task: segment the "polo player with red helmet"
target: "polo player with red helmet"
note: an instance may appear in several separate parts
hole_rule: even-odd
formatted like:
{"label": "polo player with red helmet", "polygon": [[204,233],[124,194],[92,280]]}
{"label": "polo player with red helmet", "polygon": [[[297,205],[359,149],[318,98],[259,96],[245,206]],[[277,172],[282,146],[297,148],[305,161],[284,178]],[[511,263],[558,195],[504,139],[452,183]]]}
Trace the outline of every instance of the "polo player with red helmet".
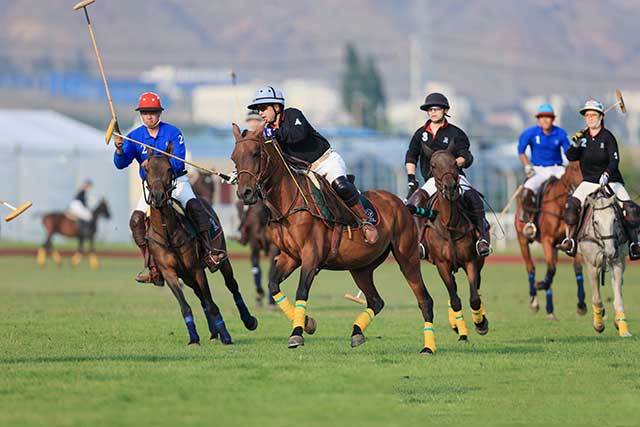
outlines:
{"label": "polo player with red helmet", "polygon": [[[182,159],[185,158],[186,149],[182,132],[176,127],[160,120],[163,109],[159,96],[151,92],[146,92],[141,95],[136,109],[139,113],[143,124],[129,133],[127,137],[165,151],[172,142],[172,154]],[[224,251],[212,248],[209,232],[211,227],[208,215],[204,207],[193,191],[188,179],[184,162],[176,159],[169,159],[175,179],[175,187],[172,192],[171,197],[180,202],[190,219],[196,227],[205,252],[203,260],[207,266],[213,271],[226,256]],[[130,227],[135,243],[140,249],[145,260],[145,266],[149,268],[149,274],[137,274],[136,281],[143,283],[153,283],[159,286],[163,286],[164,280],[149,254],[146,238],[146,213],[149,207],[143,193],[132,213],[130,221]],[[135,159],[140,165],[139,173],[142,180],[146,181],[146,172],[145,168],[149,155],[143,146],[117,136],[114,138],[116,150],[114,156],[114,164],[119,169],[123,169],[129,166]]]}

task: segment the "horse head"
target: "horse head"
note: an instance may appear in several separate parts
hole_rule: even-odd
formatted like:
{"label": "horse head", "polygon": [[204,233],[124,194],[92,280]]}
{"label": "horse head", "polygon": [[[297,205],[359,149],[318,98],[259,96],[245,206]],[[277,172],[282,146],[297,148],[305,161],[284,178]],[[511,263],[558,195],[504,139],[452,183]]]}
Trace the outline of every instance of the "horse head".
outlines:
{"label": "horse head", "polygon": [[588,237],[599,243],[602,250],[603,256],[606,260],[612,260],[618,257],[619,253],[619,244],[622,239],[622,225],[619,220],[617,212],[617,201],[615,195],[603,188],[591,195],[589,199],[593,212],[591,223],[591,227],[587,230]]}
{"label": "horse head", "polygon": [[459,178],[459,169],[456,163],[456,159],[454,153],[455,147],[452,141],[446,150],[435,151],[431,157],[430,164],[431,173],[435,180],[436,187],[448,201],[455,201],[460,197]]}
{"label": "horse head", "polygon": [[94,211],[94,217],[98,217],[103,216],[107,219],[111,219],[111,215],[110,210],[108,204],[104,198],[102,198]]}
{"label": "horse head", "polygon": [[[154,208],[160,208],[170,199],[174,184],[174,174],[168,157],[162,154],[152,150],[148,150],[149,157],[146,162],[145,169],[147,174],[146,179],[146,186],[149,192],[148,198],[147,202]],[[165,151],[172,153],[173,146],[170,141]]]}
{"label": "horse head", "polygon": [[575,189],[582,181],[582,175],[580,167],[580,161],[572,161],[566,166],[565,171],[561,179],[569,188]]}
{"label": "horse head", "polygon": [[237,196],[245,204],[250,205],[255,204],[262,195],[263,186],[267,180],[277,174],[277,168],[274,169],[275,165],[270,161],[271,156],[267,151],[267,144],[264,139],[262,128],[259,128],[253,131],[243,131],[242,133],[237,125],[233,123],[232,130],[236,143],[231,158],[235,165],[237,173]]}

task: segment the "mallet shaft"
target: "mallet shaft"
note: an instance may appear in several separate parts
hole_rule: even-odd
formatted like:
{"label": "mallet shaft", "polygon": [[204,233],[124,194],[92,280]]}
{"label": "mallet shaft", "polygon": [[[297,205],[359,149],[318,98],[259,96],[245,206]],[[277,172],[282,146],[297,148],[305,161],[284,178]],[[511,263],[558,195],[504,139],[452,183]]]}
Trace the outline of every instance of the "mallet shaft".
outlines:
{"label": "mallet shaft", "polygon": [[11,209],[15,211],[17,208],[5,201],[2,201],[2,204]]}

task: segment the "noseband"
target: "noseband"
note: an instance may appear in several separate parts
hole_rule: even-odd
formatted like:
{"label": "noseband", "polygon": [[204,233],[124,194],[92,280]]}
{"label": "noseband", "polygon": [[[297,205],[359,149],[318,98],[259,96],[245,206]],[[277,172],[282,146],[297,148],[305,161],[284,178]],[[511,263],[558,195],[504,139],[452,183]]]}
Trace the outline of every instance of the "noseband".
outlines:
{"label": "noseband", "polygon": [[[243,174],[246,174],[252,177],[256,182],[256,190],[260,198],[264,200],[263,189],[263,185],[269,177],[265,175],[269,169],[269,166],[271,162],[271,156],[259,145],[263,143],[260,139],[256,138],[247,138],[241,140],[237,142],[239,144],[243,142],[250,141],[257,142],[260,148],[260,160],[259,164],[258,171],[254,173],[253,171],[246,169],[238,170],[237,173],[238,177]],[[262,167],[263,159],[267,159],[264,168]]]}

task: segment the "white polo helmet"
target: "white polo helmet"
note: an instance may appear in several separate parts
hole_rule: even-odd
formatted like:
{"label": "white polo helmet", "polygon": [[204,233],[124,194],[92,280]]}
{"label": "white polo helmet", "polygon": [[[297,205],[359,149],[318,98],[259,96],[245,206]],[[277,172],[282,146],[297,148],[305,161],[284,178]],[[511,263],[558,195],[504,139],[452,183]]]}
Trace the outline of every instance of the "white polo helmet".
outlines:
{"label": "white polo helmet", "polygon": [[598,112],[603,115],[604,115],[604,107],[602,103],[598,101],[593,99],[588,99],[585,103],[583,107],[579,110],[580,114],[584,115],[587,111],[594,111]]}
{"label": "white polo helmet", "polygon": [[258,89],[255,94],[251,104],[247,106],[248,109],[253,110],[257,109],[258,105],[271,104],[279,104],[284,107],[285,103],[285,99],[282,91],[278,89],[271,86],[266,86]]}

